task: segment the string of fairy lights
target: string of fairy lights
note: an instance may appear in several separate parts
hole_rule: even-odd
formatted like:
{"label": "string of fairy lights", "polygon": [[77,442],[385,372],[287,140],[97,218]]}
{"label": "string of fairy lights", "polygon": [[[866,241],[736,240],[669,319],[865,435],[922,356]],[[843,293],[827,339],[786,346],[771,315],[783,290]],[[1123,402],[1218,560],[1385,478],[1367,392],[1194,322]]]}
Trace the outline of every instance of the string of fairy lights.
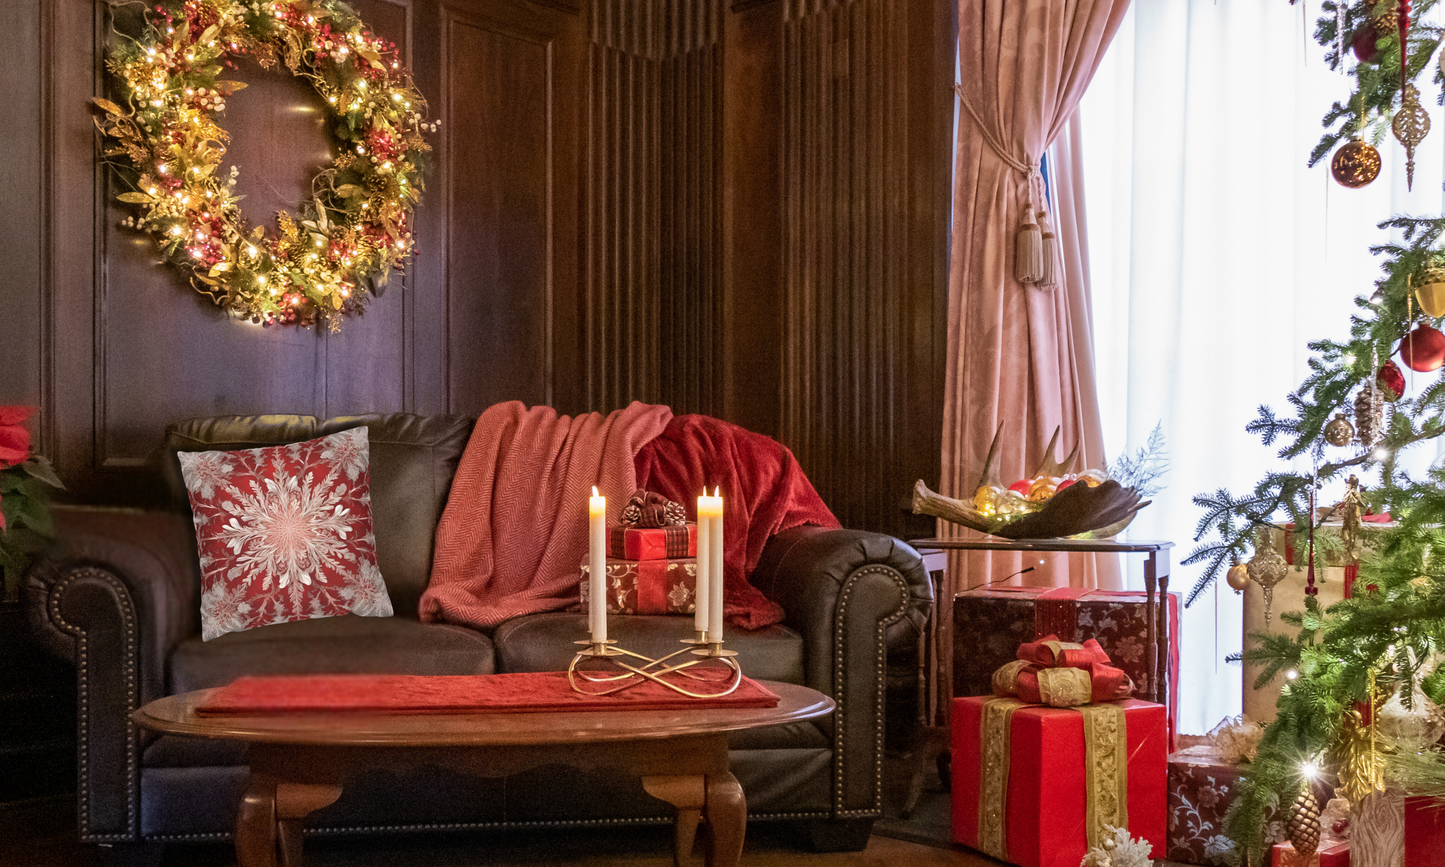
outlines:
{"label": "string of fairy lights", "polygon": [[[115,77],[117,101],[94,99],[104,113],[98,124],[110,141],[105,153],[129,188],[117,198],[140,208],[122,224],[151,234],[166,259],[186,269],[193,286],[231,314],[261,324],[339,327],[341,318],[363,312],[368,296],[384,287],[392,271],[402,271],[415,246],[411,213],[424,189],[422,155],[430,149],[422,135],[438,127],[425,119],[426,105],[393,44],[369,32],[352,9],[333,0],[163,0],[148,9],[140,37],[118,36],[106,66]],[[312,180],[311,199],[294,215],[281,212],[275,234],[244,219],[235,190],[240,167],[222,171],[229,136],[216,120],[228,97],[247,85],[223,77],[243,57],[269,69],[279,64],[311,83],[326,105],[337,154]]]}

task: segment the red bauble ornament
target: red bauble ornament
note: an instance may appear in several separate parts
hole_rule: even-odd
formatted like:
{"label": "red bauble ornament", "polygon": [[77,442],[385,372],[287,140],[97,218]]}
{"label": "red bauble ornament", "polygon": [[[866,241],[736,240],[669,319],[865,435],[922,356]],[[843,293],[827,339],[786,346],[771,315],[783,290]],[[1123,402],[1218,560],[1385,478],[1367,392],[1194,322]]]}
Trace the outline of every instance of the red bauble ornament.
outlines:
{"label": "red bauble ornament", "polygon": [[1420,372],[1430,372],[1440,368],[1445,362],[1445,334],[1426,324],[1421,324],[1401,340],[1399,350],[1402,361],[1413,370]]}
{"label": "red bauble ornament", "polygon": [[1387,361],[1379,370],[1377,374],[1377,384],[1381,393],[1386,400],[1391,401],[1397,400],[1405,392],[1405,381],[1403,373],[1393,361]]}
{"label": "red bauble ornament", "polygon": [[1379,51],[1376,44],[1377,34],[1373,22],[1366,22],[1355,30],[1351,38],[1351,47],[1355,55],[1360,62],[1371,64],[1377,63],[1379,59]]}

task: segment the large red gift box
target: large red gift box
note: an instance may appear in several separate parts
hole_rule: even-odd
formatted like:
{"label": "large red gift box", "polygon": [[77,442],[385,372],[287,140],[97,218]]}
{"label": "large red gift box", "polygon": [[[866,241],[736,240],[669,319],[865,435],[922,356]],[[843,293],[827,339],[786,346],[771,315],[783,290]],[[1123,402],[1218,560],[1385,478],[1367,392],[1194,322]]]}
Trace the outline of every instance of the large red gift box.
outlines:
{"label": "large red gift box", "polygon": [[[1014,659],[1018,646],[1051,634],[1066,642],[1082,643],[1087,637],[1096,639],[1115,665],[1132,678],[1136,695],[1145,695],[1150,686],[1147,598],[1143,591],[1105,591],[1080,588],[1000,587],[971,590],[957,594],[954,600],[953,697],[991,694],[993,672]],[[1168,714],[1171,743],[1174,734],[1179,702],[1179,593],[1168,593],[1169,655],[1169,683]]]}
{"label": "large red gift box", "polygon": [[[1006,796],[1002,808],[1007,861],[1025,867],[1077,867],[1088,851],[1084,716],[1079,710],[1026,705],[1015,712],[1008,728]],[[1153,847],[1153,858],[1164,858],[1167,748],[1166,713],[1162,705],[1131,699],[1111,703],[1125,710],[1128,830],[1133,838],[1143,838]],[[954,842],[976,849],[980,843],[979,810],[984,768],[981,738],[985,705],[996,698],[980,696],[952,700],[952,825]]]}
{"label": "large red gift box", "polygon": [[695,558],[697,553],[697,525],[693,523],[657,528],[642,528],[616,525],[609,529],[607,555],[613,558],[632,560],[650,560]]}
{"label": "large red gift box", "polygon": [[[690,614],[694,612],[696,580],[696,558],[637,561],[609,558],[606,562],[607,611],[613,614]],[[583,562],[580,586],[581,604],[585,611],[589,601],[589,565]]]}
{"label": "large red gift box", "polygon": [[1419,865],[1445,865],[1445,809],[1434,799],[1422,797],[1410,797],[1405,799],[1405,853],[1404,864],[1408,867]]}
{"label": "large red gift box", "polygon": [[[1350,867],[1350,842],[1331,842],[1321,841],[1316,853],[1306,858],[1298,854],[1289,842],[1277,843],[1272,850],[1272,867]],[[1418,867],[1439,862],[1419,861]],[[1416,867],[1416,862],[1410,862],[1407,857],[1406,863],[1407,867]]]}

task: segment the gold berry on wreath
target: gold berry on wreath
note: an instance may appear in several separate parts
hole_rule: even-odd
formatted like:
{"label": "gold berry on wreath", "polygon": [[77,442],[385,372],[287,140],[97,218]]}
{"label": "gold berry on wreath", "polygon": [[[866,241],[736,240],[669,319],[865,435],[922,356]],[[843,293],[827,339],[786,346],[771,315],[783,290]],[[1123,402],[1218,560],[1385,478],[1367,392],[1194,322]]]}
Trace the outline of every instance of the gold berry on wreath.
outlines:
{"label": "gold berry on wreath", "polygon": [[[341,317],[362,312],[369,284],[378,295],[393,270],[402,270],[413,249],[412,211],[423,189],[421,154],[430,149],[421,135],[437,126],[424,120],[425,103],[393,44],[369,32],[353,9],[336,0],[161,0],[148,8],[144,30],[138,38],[118,40],[105,64],[116,80],[116,100],[94,99],[105,114],[99,125],[112,144],[106,151],[129,188],[118,200],[140,206],[140,213],[123,224],[151,233],[166,259],[188,271],[193,286],[231,314],[257,322],[309,326],[324,322],[337,329]],[[295,214],[278,214],[279,234],[273,237],[241,216],[234,190],[238,166],[222,177],[228,135],[215,119],[230,95],[246,85],[220,77],[241,58],[250,58],[266,69],[278,63],[313,86],[326,107],[336,150],[333,160],[312,179],[312,198]]]}
{"label": "gold berry on wreath", "polygon": [[1382,164],[1381,156],[1377,148],[1357,136],[1337,150],[1331,161],[1331,174],[1337,182],[1348,188],[1359,188],[1367,185],[1378,177]]}

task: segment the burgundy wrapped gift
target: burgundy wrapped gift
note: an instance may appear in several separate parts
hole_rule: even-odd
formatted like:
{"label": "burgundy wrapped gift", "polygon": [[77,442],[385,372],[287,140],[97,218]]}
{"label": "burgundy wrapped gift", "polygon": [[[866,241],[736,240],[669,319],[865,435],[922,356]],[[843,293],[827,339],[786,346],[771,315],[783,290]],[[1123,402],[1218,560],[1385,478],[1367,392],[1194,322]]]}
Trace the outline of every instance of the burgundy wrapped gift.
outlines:
{"label": "burgundy wrapped gift", "polygon": [[[1168,843],[1166,857],[1171,861],[1187,864],[1216,866],[1229,864],[1236,845],[1225,833],[1225,816],[1233,801],[1242,766],[1225,760],[1213,746],[1200,745],[1177,751],[1168,758]],[[1266,833],[1269,843],[1281,839],[1283,832],[1282,819],[1272,809],[1266,813]],[[1316,796],[1328,797],[1328,791],[1322,789]]]}
{"label": "burgundy wrapped gift", "polygon": [[654,528],[645,528],[617,525],[609,528],[607,556],[614,558],[632,560],[651,560],[695,558],[697,551],[697,525],[692,523]]}
{"label": "burgundy wrapped gift", "polygon": [[[1133,680],[1136,696],[1146,694],[1150,687],[1147,602],[1143,591],[1106,591],[1077,588],[1003,587],[971,590],[958,594],[954,600],[954,697],[991,694],[993,672],[1013,659],[1018,646],[1053,634],[1063,641],[1076,642],[1095,637],[1116,666]],[[1168,663],[1170,686],[1167,706],[1172,744],[1179,699],[1179,594],[1168,593],[1170,656]]]}
{"label": "burgundy wrapped gift", "polygon": [[[696,579],[696,558],[639,561],[607,558],[607,610],[613,614],[690,614],[694,612]],[[580,586],[581,604],[585,611],[589,600],[588,564],[583,562]]]}

